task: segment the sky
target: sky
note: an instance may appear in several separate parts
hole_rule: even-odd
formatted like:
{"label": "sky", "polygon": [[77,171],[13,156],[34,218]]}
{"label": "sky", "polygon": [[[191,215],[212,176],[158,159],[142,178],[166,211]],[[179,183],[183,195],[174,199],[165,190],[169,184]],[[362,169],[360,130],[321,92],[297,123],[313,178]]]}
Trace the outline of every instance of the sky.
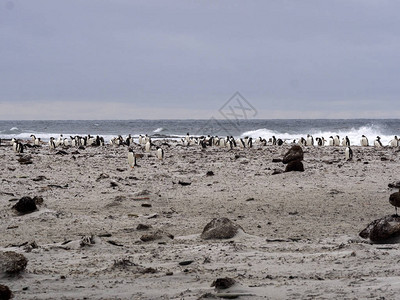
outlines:
{"label": "sky", "polygon": [[254,1],[216,0],[181,1],[87,0],[0,0],[0,120],[23,119],[204,119],[220,117],[220,108],[238,91],[256,110],[256,118],[400,118],[400,2],[360,0],[329,1],[267,0]]}

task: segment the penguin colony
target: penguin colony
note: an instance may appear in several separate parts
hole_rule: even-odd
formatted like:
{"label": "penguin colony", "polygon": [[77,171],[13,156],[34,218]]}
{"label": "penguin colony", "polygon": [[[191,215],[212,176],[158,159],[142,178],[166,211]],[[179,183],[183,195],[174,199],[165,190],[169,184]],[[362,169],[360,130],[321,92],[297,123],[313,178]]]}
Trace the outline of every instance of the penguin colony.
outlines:
{"label": "penguin colony", "polygon": [[[236,139],[232,136],[223,137],[213,136],[191,136],[188,132],[185,137],[180,140],[181,146],[188,146],[197,145],[203,148],[212,147],[226,148],[231,149],[238,148],[242,149],[247,148],[253,148],[253,146],[265,146],[270,145],[275,146],[280,146],[284,144],[298,144],[306,147],[315,146],[320,147],[324,146],[345,147],[345,158],[348,162],[353,159],[353,152],[350,146],[350,139],[346,136],[340,139],[339,135],[332,135],[327,140],[323,137],[318,137],[314,138],[312,135],[308,134],[306,138],[302,137],[296,140],[289,141],[273,136],[267,140],[261,137],[254,139],[251,137],[241,137]],[[162,161],[165,157],[165,150],[160,147],[156,147],[152,142],[151,137],[146,134],[141,135],[137,138],[138,143],[134,143],[134,139],[130,134],[124,138],[120,135],[111,139],[108,144],[115,146],[128,146],[128,163],[131,168],[137,166],[135,154],[131,146],[135,145],[139,145],[145,153],[155,152],[155,156]],[[48,146],[51,151],[59,147],[67,148],[72,147],[85,147],[90,146],[97,147],[106,145],[103,137],[87,135],[88,136],[71,136],[67,138],[60,134],[57,139],[52,136],[48,142]],[[45,144],[42,140],[34,135],[31,135],[31,140],[24,143],[20,140],[14,138],[10,141],[15,153],[23,153],[25,148],[36,147],[40,147]],[[400,141],[396,135],[387,146],[388,147],[400,147]],[[377,148],[386,147],[381,142],[381,138],[377,136],[371,145]],[[370,146],[368,139],[365,135],[361,135],[360,146],[365,147]]]}

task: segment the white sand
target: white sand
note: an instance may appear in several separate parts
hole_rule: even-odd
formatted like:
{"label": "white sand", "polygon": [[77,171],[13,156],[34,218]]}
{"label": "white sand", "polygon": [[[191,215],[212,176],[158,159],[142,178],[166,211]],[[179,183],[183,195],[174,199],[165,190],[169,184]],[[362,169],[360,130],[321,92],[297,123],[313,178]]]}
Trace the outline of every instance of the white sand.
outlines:
{"label": "white sand", "polygon": [[[139,167],[129,169],[127,161],[127,148],[111,146],[81,150],[72,159],[74,149],[67,149],[68,155],[57,155],[46,146],[25,151],[33,157],[33,165],[19,165],[11,147],[0,147],[1,175],[0,204],[0,250],[22,252],[29,261],[25,272],[16,277],[1,277],[0,283],[8,285],[18,299],[197,299],[207,293],[217,294],[210,285],[218,277],[233,277],[238,284],[228,290],[251,295],[240,299],[324,299],[397,298],[400,292],[399,245],[371,245],[357,236],[370,221],[395,212],[388,199],[391,192],[387,184],[399,180],[398,174],[400,166],[397,149],[384,149],[353,147],[354,161],[345,162],[343,147],[305,147],[304,163],[305,171],[271,175],[274,168],[285,168],[282,163],[272,163],[272,158],[282,158],[290,145],[237,150],[208,148],[204,151],[198,146],[182,147],[170,142],[171,148],[164,146],[166,157],[162,162],[156,159],[155,151],[138,160]],[[206,224],[214,217],[227,217],[241,225],[245,232],[230,240],[202,241],[199,236]],[[9,199],[40,195],[45,200],[37,212],[20,216],[10,208],[16,203]],[[140,239],[142,235],[157,229],[173,234],[175,238],[143,243]],[[95,235],[94,244],[80,247],[81,237]],[[25,247],[11,246],[34,242],[39,246],[31,251]],[[139,223],[153,226],[148,232],[135,230]],[[182,266],[177,263],[193,259],[193,264]],[[48,178],[42,181],[31,180],[41,175]],[[191,182],[188,186],[179,185],[178,181]],[[98,179],[102,172],[110,177]],[[206,176],[207,171],[213,171],[215,176]],[[136,153],[144,153],[136,146]],[[118,183],[112,188],[110,182]]]}

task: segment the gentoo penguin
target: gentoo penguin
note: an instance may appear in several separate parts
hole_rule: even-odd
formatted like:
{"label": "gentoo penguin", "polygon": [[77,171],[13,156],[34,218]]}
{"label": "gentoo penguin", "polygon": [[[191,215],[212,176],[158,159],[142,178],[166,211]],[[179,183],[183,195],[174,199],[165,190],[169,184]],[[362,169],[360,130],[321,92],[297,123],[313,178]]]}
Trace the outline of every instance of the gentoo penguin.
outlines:
{"label": "gentoo penguin", "polygon": [[250,138],[248,138],[247,142],[247,146],[248,148],[252,148],[253,144],[251,136]]}
{"label": "gentoo penguin", "polygon": [[131,135],[130,133],[127,138],[125,140],[125,144],[128,146],[130,146],[132,140]]}
{"label": "gentoo penguin", "polygon": [[55,145],[54,138],[52,137],[50,137],[49,144],[49,148],[51,149],[55,149],[56,147],[56,143]]}
{"label": "gentoo penguin", "polygon": [[312,136],[313,135],[307,134],[307,137],[306,146],[313,146],[314,144],[314,140]]}
{"label": "gentoo penguin", "polygon": [[391,204],[395,207],[396,217],[397,215],[397,207],[400,207],[400,191],[398,192],[392,193],[389,198],[390,205]]}
{"label": "gentoo penguin", "polygon": [[344,140],[345,144],[343,145],[349,147],[350,145],[350,141],[347,135]]}
{"label": "gentoo penguin", "polygon": [[136,157],[134,153],[132,148],[129,148],[128,151],[128,162],[130,167],[133,168],[135,167],[133,166],[137,166],[136,161]]}
{"label": "gentoo penguin", "polygon": [[158,147],[157,146],[157,150],[156,153],[157,157],[159,160],[163,160],[164,158],[164,150],[162,148]]}
{"label": "gentoo penguin", "polygon": [[369,146],[368,140],[366,136],[364,135],[362,135],[362,137],[360,141],[360,145],[363,146]]}
{"label": "gentoo penguin", "polygon": [[317,137],[316,140],[318,146],[322,146],[323,145],[322,140],[321,138]]}
{"label": "gentoo penguin", "polygon": [[340,146],[340,139],[339,135],[336,135],[334,138],[334,146]]}
{"label": "gentoo penguin", "polygon": [[374,146],[377,147],[383,147],[382,142],[381,144],[380,138],[378,135],[374,142]]}
{"label": "gentoo penguin", "polygon": [[241,137],[238,141],[238,143],[241,148],[245,148],[245,146],[246,148],[245,143]]}
{"label": "gentoo penguin", "polygon": [[276,145],[276,137],[274,136],[272,136],[272,145]]}
{"label": "gentoo penguin", "polygon": [[145,150],[148,154],[150,151],[151,145],[150,141],[147,141],[145,146]]}
{"label": "gentoo penguin", "polygon": [[334,146],[335,144],[335,142],[333,136],[330,136],[328,141],[329,141],[328,145],[329,143],[329,146]]}
{"label": "gentoo penguin", "polygon": [[394,139],[390,141],[389,146],[394,147],[398,147],[399,145],[399,141],[397,136],[394,136]]}
{"label": "gentoo penguin", "polygon": [[351,148],[348,145],[345,150],[345,153],[346,161],[348,161],[352,160],[353,156],[353,152]]}

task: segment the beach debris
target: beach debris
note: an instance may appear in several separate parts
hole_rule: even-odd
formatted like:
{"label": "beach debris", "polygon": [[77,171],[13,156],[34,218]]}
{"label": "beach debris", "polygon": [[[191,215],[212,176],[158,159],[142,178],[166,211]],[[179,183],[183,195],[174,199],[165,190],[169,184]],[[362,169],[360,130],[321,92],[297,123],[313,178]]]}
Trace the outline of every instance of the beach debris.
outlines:
{"label": "beach debris", "polygon": [[32,164],[33,162],[32,163],[32,159],[31,155],[26,155],[22,156],[17,159],[19,163],[23,165]]}
{"label": "beach debris", "polygon": [[142,235],[140,238],[140,240],[144,242],[148,242],[158,240],[167,240],[174,239],[174,237],[173,235],[161,230],[157,230],[149,234]]}
{"label": "beach debris", "polygon": [[293,145],[284,156],[282,160],[283,163],[286,164],[292,161],[302,161],[304,158],[304,153],[302,148],[298,145]]}
{"label": "beach debris", "polygon": [[13,296],[11,291],[8,286],[7,286],[0,284],[0,299],[3,300],[8,300],[12,298],[12,296]]}
{"label": "beach debris", "polygon": [[304,167],[302,162],[298,160],[294,161],[291,161],[286,165],[285,172],[289,172],[294,171],[304,172]]}
{"label": "beach debris", "polygon": [[14,275],[19,273],[23,271],[26,267],[28,262],[24,255],[11,251],[7,251],[5,252],[0,252],[0,271],[1,273],[5,273],[10,275]]}
{"label": "beach debris", "polygon": [[32,198],[28,196],[25,196],[18,200],[18,201],[12,208],[16,210],[20,213],[23,214],[27,214],[37,210],[37,205],[39,205],[43,203],[43,198],[36,196],[33,198]]}
{"label": "beach debris", "polygon": [[212,282],[211,287],[213,287],[218,290],[221,289],[227,289],[233,286],[236,282],[233,278],[226,277],[224,278],[218,278]]}
{"label": "beach debris", "polygon": [[239,230],[243,230],[243,229],[240,225],[233,223],[230,219],[226,218],[215,218],[209,222],[204,228],[202,233],[200,237],[205,240],[212,239],[228,239],[232,238],[237,234]]}
{"label": "beach debris", "polygon": [[364,229],[359,233],[359,236],[365,239],[370,239],[371,242],[376,243],[394,243],[400,241],[400,216],[396,215],[388,215],[381,218],[373,221]]}

